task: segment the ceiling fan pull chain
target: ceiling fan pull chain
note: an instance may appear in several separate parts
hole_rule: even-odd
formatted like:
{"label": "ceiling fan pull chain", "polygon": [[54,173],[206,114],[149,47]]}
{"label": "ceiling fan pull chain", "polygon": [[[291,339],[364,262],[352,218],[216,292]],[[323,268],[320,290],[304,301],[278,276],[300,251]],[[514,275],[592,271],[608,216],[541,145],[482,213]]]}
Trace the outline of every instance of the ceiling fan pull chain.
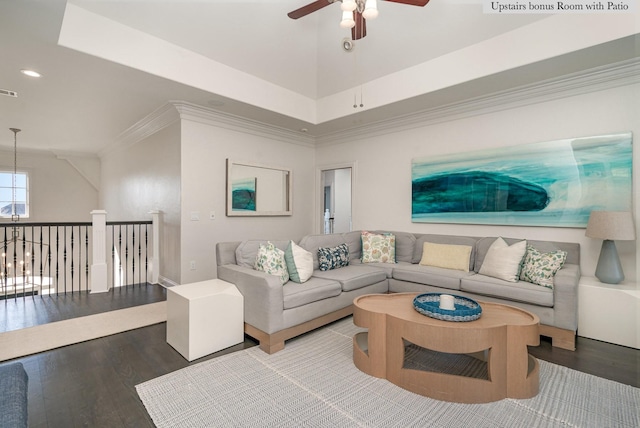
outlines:
{"label": "ceiling fan pull chain", "polygon": [[361,108],[364,107],[363,100],[363,85],[360,85],[360,106]]}

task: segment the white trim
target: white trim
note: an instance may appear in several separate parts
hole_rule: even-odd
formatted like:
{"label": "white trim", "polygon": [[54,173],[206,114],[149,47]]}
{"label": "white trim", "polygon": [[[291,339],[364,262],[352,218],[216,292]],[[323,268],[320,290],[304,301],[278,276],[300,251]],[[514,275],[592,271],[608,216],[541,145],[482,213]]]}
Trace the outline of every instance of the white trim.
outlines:
{"label": "white trim", "polygon": [[167,103],[154,111],[124,131],[119,135],[114,143],[109,145],[97,154],[100,158],[116,150],[126,148],[140,142],[163,129],[180,120],[180,116],[172,103]]}
{"label": "white trim", "polygon": [[159,276],[159,284],[165,288],[177,286],[181,284],[179,284],[163,276]]}
{"label": "white trim", "polygon": [[190,120],[196,122],[219,127],[239,132],[277,140],[288,143],[310,147],[314,146],[315,138],[311,136],[301,134],[287,129],[257,121],[211,110],[198,105],[182,101],[173,101],[172,104],[178,111],[182,120]]}
{"label": "white trim", "polygon": [[318,137],[316,141],[316,146],[325,146],[392,133],[473,116],[510,109],[603,90],[640,83],[640,58],[635,58],[611,65],[599,67],[503,91],[421,111],[357,127]]}

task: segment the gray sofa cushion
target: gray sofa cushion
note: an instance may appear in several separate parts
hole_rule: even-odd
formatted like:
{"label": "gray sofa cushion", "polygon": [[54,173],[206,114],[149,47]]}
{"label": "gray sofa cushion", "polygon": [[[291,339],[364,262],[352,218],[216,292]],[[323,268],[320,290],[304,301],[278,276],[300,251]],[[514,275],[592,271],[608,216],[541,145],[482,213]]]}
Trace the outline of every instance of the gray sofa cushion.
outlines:
{"label": "gray sofa cushion", "polygon": [[355,264],[340,268],[326,271],[314,271],[313,276],[315,277],[337,281],[340,283],[343,291],[349,291],[354,290],[383,281],[386,281],[387,277],[386,272],[380,269],[373,269],[360,263],[361,264]]}
{"label": "gray sofa cushion", "polygon": [[284,309],[288,309],[297,307],[324,299],[340,295],[342,291],[340,282],[315,277],[311,277],[309,280],[301,284],[290,281],[283,286],[283,293]]}
{"label": "gray sofa cushion", "polygon": [[349,260],[359,260],[362,254],[361,247],[361,231],[358,231],[344,233],[323,235],[308,235],[302,238],[299,245],[306,250],[312,253],[314,261],[314,270],[319,269],[318,256],[318,248],[323,247],[334,247],[344,243],[348,244],[349,250]]}
{"label": "gray sofa cushion", "polygon": [[479,274],[475,274],[465,278],[461,279],[460,284],[461,290],[466,292],[495,297],[499,297],[503,299],[530,303],[541,306],[553,307],[554,303],[554,297],[553,290],[524,281],[510,282],[495,278]]}
{"label": "gray sofa cushion", "polygon": [[414,263],[419,263],[422,258],[424,242],[427,242],[439,244],[458,245],[466,245],[472,247],[469,263],[469,270],[472,271],[474,266],[475,254],[475,246],[476,242],[479,238],[460,236],[440,235],[426,234],[424,235],[416,235],[416,241],[412,261]]}
{"label": "gray sofa cushion", "polygon": [[473,274],[473,272],[466,272],[443,268],[428,266],[423,266],[415,264],[397,264],[394,269],[393,274],[394,279],[413,282],[421,284],[431,285],[449,289],[460,290],[460,280]]}
{"label": "gray sofa cushion", "polygon": [[[398,264],[388,263],[380,263],[376,262],[372,263],[363,263],[358,260],[351,261],[351,265],[362,266],[371,268],[384,271],[387,277],[387,278],[391,278],[394,270]],[[404,262],[399,262],[402,263]]]}
{"label": "gray sofa cushion", "polygon": [[241,242],[235,250],[236,256],[236,264],[240,266],[245,266],[253,269],[260,245],[265,245],[270,241],[275,247],[285,251],[290,241],[258,240],[247,240]]}

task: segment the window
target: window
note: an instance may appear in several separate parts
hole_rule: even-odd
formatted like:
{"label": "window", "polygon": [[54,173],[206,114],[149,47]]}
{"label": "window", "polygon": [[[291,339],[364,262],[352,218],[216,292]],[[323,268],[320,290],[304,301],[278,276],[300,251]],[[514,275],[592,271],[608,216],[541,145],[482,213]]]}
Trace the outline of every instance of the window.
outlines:
{"label": "window", "polygon": [[19,172],[14,176],[14,172],[4,171],[0,171],[0,218],[11,218],[13,212],[12,205],[15,198],[15,213],[21,217],[29,217],[28,192],[28,177],[27,173]]}

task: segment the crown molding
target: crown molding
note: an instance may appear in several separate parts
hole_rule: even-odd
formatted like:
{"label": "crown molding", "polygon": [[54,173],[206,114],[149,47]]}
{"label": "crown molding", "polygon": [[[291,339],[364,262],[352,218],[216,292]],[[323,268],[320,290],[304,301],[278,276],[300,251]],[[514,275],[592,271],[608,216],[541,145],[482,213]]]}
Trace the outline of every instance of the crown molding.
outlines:
{"label": "crown molding", "polygon": [[254,120],[248,119],[233,115],[212,110],[198,105],[182,101],[175,101],[171,103],[178,110],[181,119],[188,120],[235,131],[254,135],[293,144],[309,147],[315,147],[315,138],[311,136],[300,135],[300,133]]}
{"label": "crown molding", "polygon": [[640,57],[609,65],[595,68],[491,94],[416,112],[406,115],[363,125],[316,137],[293,131],[258,121],[217,111],[184,101],[171,101],[165,104],[120,134],[114,143],[98,153],[99,157],[137,143],[155,133],[180,120],[187,120],[288,143],[310,147],[339,144],[460,119],[584,94],[640,83]]}
{"label": "crown molding", "polygon": [[180,120],[178,112],[172,103],[170,102],[163,105],[130,127],[124,131],[116,138],[115,142],[99,152],[98,155],[100,158],[114,151],[128,147],[141,141]]}
{"label": "crown molding", "polygon": [[499,111],[526,106],[608,89],[640,83],[640,57],[609,65],[595,68],[503,91],[417,112],[411,114],[360,126],[318,137],[315,142],[317,146],[333,145],[426,126]]}

